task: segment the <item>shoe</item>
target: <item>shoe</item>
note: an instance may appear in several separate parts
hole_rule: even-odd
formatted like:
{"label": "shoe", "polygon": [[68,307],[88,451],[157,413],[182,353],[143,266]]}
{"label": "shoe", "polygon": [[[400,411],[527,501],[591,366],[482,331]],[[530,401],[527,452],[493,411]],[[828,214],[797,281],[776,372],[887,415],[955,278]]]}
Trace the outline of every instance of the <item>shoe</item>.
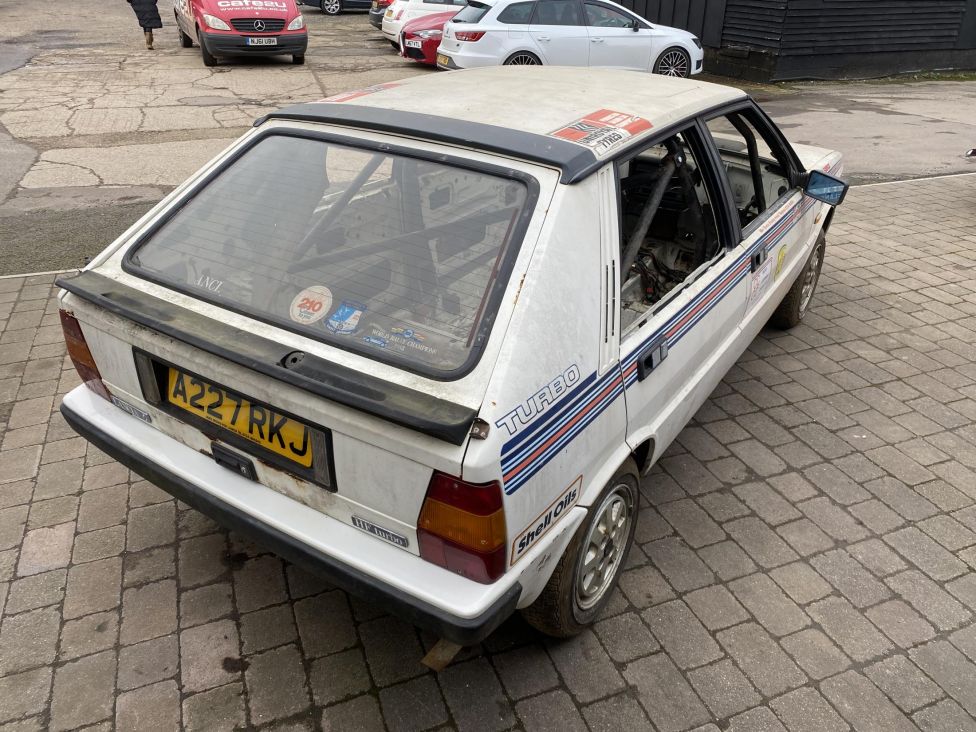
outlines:
{"label": "shoe", "polygon": [[145,35],[146,46],[148,50],[154,50],[153,45],[154,40],[152,31],[145,31],[144,35]]}

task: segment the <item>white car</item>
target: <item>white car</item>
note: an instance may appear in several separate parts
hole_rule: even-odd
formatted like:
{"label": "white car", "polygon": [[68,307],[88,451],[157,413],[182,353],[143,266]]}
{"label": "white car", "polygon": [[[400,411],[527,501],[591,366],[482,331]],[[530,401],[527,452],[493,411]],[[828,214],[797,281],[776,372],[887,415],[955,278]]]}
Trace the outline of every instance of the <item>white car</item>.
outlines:
{"label": "white car", "polygon": [[767,322],[795,326],[807,310],[817,285],[833,210],[845,195],[838,152],[790,144],[746,93],[726,86],[612,70],[495,68],[415,77],[272,113],[143,217],[77,275],[61,277],[60,315],[70,355],[84,383],[65,396],[61,410],[69,424],[92,443],[180,500],[444,639],[463,645],[481,641],[517,608],[542,631],[564,637],[587,627],[606,604],[632,544],[639,507],[639,482]]}
{"label": "white car", "polygon": [[548,65],[605,67],[652,72],[669,76],[689,77],[702,71],[703,51],[699,39],[691,33],[680,29],[650,23],[610,0],[469,0],[468,4],[445,27],[437,58],[438,67],[446,69],[462,69],[501,65]]}
{"label": "white car", "polygon": [[400,49],[400,35],[404,25],[409,21],[422,16],[443,12],[466,5],[466,0],[395,0],[389,6],[383,16],[381,30],[384,36],[396,49]]}

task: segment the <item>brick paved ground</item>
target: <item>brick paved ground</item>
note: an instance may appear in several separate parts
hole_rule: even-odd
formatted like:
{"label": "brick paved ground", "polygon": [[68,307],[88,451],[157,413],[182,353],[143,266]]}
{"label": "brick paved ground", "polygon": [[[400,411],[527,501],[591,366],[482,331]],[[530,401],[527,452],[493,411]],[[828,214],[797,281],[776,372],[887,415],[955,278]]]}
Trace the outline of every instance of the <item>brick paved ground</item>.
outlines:
{"label": "brick paved ground", "polygon": [[57,412],[58,397],[77,382],[64,360],[50,277],[0,281],[0,727],[69,729],[92,724],[121,729],[227,729],[237,726],[347,730],[386,729],[675,730],[732,726],[740,730],[975,730],[976,722],[976,301],[976,176],[854,189],[834,225],[819,294],[805,324],[790,333],[764,332],[642,485],[645,498],[634,551],[604,620],[574,641],[542,641],[517,618],[438,676],[417,663],[433,639],[310,577],[182,506],[74,437]]}

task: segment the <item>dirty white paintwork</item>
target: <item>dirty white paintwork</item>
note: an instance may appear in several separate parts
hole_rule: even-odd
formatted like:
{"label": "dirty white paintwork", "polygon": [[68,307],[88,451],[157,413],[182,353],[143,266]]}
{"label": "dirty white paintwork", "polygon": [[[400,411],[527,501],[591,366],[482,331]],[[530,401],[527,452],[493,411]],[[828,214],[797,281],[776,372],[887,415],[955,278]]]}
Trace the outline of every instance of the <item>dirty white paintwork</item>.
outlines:
{"label": "dirty white paintwork", "polygon": [[[560,185],[555,169],[473,150],[462,150],[471,160],[501,164],[535,177],[541,191],[491,334],[476,368],[459,380],[433,381],[197,300],[122,272],[121,258],[140,233],[195,188],[222,155],[151,211],[91,264],[99,273],[163,299],[341,365],[474,408],[489,426],[488,436],[456,446],[309,394],[152,332],[67,294],[63,306],[76,312],[108,388],[153,416],[153,426],[143,423],[79,387],[65,399],[101,429],[239,509],[391,585],[464,619],[476,616],[517,581],[524,587],[518,606],[528,606],[541,591],[589,506],[617,468],[645,441],[654,443],[648,464],[664,450],[761,327],[799,273],[813,245],[825,208],[795,191],[783,197],[740,245],[637,329],[619,333],[619,251],[616,173],[612,162],[576,185]],[[652,123],[646,137],[719,104],[745,98],[741,91],[700,82],[606,71],[526,68],[440,74],[358,97],[354,104],[414,111],[420,94],[429,113],[546,134],[603,107],[640,116]],[[332,494],[261,463],[254,483],[221,468],[206,454],[209,443],[197,430],[151,407],[142,398],[131,353],[134,346],[208,376],[216,382],[332,430],[339,493]],[[416,557],[416,523],[429,479],[435,469],[475,482],[500,480],[504,487],[510,570],[492,585],[480,585]],[[673,330],[672,320],[694,306],[746,256],[767,241],[774,266],[780,246],[786,251],[780,271],[753,289],[751,273],[731,284],[720,301],[683,333],[661,368],[636,385],[630,359],[655,333]],[[276,120],[245,136],[283,127],[335,132],[368,140],[389,140],[394,136]],[[353,514],[409,538],[405,550],[350,526]],[[838,155],[804,147],[803,163],[837,171]],[[402,137],[395,142],[418,149],[458,154],[458,148]],[[577,483],[578,491],[559,516],[545,524],[546,513]],[[521,551],[512,542],[541,521],[545,529]]]}

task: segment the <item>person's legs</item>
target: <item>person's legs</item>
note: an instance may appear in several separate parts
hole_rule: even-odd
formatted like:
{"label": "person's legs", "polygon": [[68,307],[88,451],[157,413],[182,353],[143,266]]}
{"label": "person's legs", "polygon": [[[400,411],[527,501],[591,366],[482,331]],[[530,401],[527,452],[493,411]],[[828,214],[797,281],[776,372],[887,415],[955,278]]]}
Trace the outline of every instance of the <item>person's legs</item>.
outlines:
{"label": "person's legs", "polygon": [[154,41],[152,28],[143,28],[146,45],[148,50],[153,50],[153,43]]}

